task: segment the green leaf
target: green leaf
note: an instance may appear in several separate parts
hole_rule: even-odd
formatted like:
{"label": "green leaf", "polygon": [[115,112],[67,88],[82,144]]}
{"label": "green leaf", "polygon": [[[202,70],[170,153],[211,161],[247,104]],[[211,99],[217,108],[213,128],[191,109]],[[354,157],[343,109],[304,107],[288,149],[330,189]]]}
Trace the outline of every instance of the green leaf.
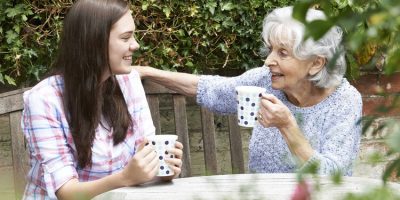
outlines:
{"label": "green leaf", "polygon": [[[385,68],[385,74],[389,75],[392,74],[397,71],[400,67],[400,47],[398,47],[393,51],[389,52],[389,54],[387,60],[387,66]],[[400,44],[400,41],[399,42]]]}
{"label": "green leaf", "polygon": [[6,32],[6,38],[7,44],[12,44],[16,40],[18,36],[14,31],[10,30]]}
{"label": "green leaf", "polygon": [[182,29],[180,29],[178,30],[179,36],[184,37],[185,35],[185,31]]}
{"label": "green leaf", "polygon": [[225,53],[228,53],[228,50],[225,44],[224,43],[220,43],[218,46],[221,50],[222,51]]}
{"label": "green leaf", "polygon": [[190,67],[190,68],[194,66],[194,65],[191,61],[187,61],[185,64],[185,66]]}
{"label": "green leaf", "polygon": [[20,13],[18,11],[16,8],[7,8],[5,12],[7,13],[7,17],[12,18]]}
{"label": "green leaf", "polygon": [[400,156],[398,159],[389,164],[389,166],[387,166],[383,174],[383,177],[382,178],[385,183],[387,180],[393,172],[394,171],[397,169],[399,169],[400,171]]}
{"label": "green leaf", "polygon": [[309,36],[310,36],[315,40],[317,40],[323,37],[324,35],[334,24],[328,21],[324,20],[315,20],[307,24],[306,25],[307,29],[306,33],[306,37]]}
{"label": "green leaf", "polygon": [[141,7],[142,10],[146,11],[148,9],[149,5],[149,3],[148,2],[144,2]]}
{"label": "green leaf", "polygon": [[342,181],[343,174],[339,171],[336,171],[332,174],[331,179],[332,180],[334,184],[338,185],[342,183],[343,179]]}
{"label": "green leaf", "polygon": [[16,86],[16,84],[15,80],[11,77],[7,75],[4,76],[4,77],[8,84]]}
{"label": "green leaf", "polygon": [[293,18],[298,20],[303,23],[306,23],[306,15],[308,10],[312,3],[312,1],[308,0],[304,0],[306,1],[300,1],[296,2],[293,8],[293,15],[292,13]]}
{"label": "green leaf", "polygon": [[234,8],[234,4],[230,2],[229,2],[225,4],[222,4],[221,9],[222,11],[226,11],[224,10],[228,11],[233,9]]}
{"label": "green leaf", "polygon": [[387,140],[386,141],[386,142],[391,149],[396,152],[400,152],[400,125],[399,125],[395,123],[391,123],[389,127],[390,129],[391,134],[389,135]]}
{"label": "green leaf", "polygon": [[207,2],[205,6],[207,9],[208,7],[209,12],[213,15],[214,15],[215,11],[216,6],[217,8],[217,3],[215,2]]}
{"label": "green leaf", "polygon": [[2,73],[0,73],[0,82],[4,84],[5,82],[4,83],[4,78]]}
{"label": "green leaf", "polygon": [[163,10],[164,15],[165,14],[168,19],[170,16],[171,11],[169,7],[164,7]]}

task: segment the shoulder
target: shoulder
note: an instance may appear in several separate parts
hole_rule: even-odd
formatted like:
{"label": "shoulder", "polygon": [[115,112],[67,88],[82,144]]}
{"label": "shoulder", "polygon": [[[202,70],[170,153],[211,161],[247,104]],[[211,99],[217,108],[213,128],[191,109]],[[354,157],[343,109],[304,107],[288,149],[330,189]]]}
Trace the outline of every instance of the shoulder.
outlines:
{"label": "shoulder", "polygon": [[359,91],[347,81],[348,80],[344,78],[342,81],[341,85],[338,87],[336,93],[335,91],[335,96],[337,101],[341,101],[345,100],[350,101],[356,103],[362,103],[362,97]]}
{"label": "shoulder", "polygon": [[250,76],[255,78],[257,77],[262,78],[266,78],[270,73],[270,71],[268,67],[262,66],[263,67],[259,67],[253,68],[249,70],[248,70],[241,75],[242,76],[247,76],[245,77]]}
{"label": "shoulder", "polygon": [[64,84],[62,77],[58,75],[54,75],[56,76],[51,76],[41,81],[29,90],[24,92],[23,98],[24,97],[24,102],[31,101],[35,102],[39,101],[43,101],[44,100],[49,102],[52,101],[58,101],[62,99]]}
{"label": "shoulder", "polygon": [[355,113],[360,114],[362,111],[362,99],[361,95],[354,86],[353,86],[345,79],[343,79],[341,84],[337,87],[336,91],[331,95],[324,105],[328,107],[330,110],[334,110],[335,111],[334,115],[347,115],[351,113]]}

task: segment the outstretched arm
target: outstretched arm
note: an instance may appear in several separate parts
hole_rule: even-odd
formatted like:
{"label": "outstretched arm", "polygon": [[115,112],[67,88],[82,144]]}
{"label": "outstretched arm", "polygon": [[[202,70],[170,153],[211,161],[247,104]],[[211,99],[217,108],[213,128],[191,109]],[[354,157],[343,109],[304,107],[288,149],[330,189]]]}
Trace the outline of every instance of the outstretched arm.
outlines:
{"label": "outstretched arm", "polygon": [[138,66],[133,66],[133,70],[134,69],[138,71],[142,79],[148,79],[160,84],[168,88],[184,95],[193,97],[196,96],[198,83],[199,81],[199,76],[187,73],[173,72],[161,70],[150,67]]}

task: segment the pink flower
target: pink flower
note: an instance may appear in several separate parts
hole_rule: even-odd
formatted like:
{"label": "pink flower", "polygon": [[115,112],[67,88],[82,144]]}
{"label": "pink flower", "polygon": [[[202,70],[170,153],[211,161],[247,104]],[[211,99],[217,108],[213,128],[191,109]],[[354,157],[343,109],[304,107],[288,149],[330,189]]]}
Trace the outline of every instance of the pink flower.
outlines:
{"label": "pink flower", "polygon": [[311,198],[311,194],[309,186],[305,181],[300,181],[297,185],[293,194],[292,195],[291,200],[310,200]]}

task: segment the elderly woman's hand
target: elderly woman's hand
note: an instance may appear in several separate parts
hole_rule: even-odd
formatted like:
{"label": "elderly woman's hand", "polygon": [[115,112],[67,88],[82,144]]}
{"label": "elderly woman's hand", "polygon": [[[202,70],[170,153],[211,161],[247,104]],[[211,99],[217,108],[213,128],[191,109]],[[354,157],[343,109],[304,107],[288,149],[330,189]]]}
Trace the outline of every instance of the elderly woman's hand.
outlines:
{"label": "elderly woman's hand", "polygon": [[287,106],[283,104],[280,100],[273,95],[271,94],[263,94],[261,98],[259,111],[258,116],[258,121],[262,126],[267,127],[271,127],[284,128],[289,126],[296,122],[293,115],[290,111]]}

